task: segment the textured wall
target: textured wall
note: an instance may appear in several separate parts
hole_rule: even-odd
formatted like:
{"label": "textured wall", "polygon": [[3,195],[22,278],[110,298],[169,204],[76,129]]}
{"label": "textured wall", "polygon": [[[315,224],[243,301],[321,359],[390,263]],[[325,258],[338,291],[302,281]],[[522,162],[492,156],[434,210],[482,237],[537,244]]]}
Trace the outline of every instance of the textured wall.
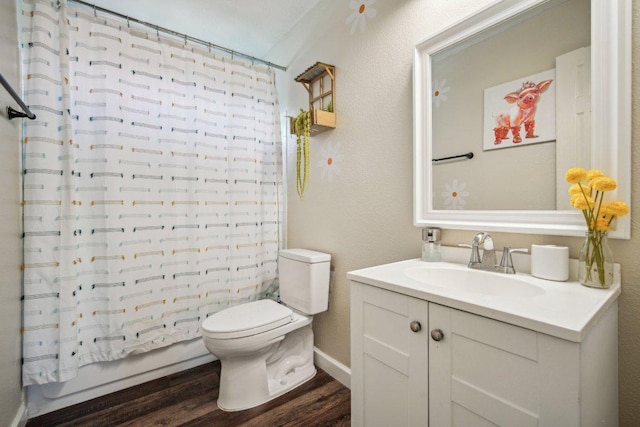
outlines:
{"label": "textured wall", "polygon": [[[349,364],[349,285],[345,275],[349,270],[420,256],[420,231],[412,226],[412,49],[414,44],[489,2],[488,0],[441,2],[410,0],[391,0],[363,1],[367,9],[375,9],[375,17],[366,17],[365,31],[351,30],[349,1],[322,0],[314,9],[311,16],[293,30],[268,56],[276,62],[289,63],[289,71],[279,79],[281,106],[293,115],[306,106],[306,91],[292,79],[318,60],[337,66],[337,128],[312,138],[310,184],[304,199],[300,201],[295,190],[295,139],[290,140],[288,168],[288,243],[290,247],[306,247],[332,253],[335,272],[329,311],[315,317],[316,346],[341,362]],[[620,413],[622,426],[640,425],[640,315],[640,231],[638,224],[640,212],[640,124],[634,121],[633,188],[632,240],[612,242],[611,246],[622,267],[624,289],[620,301],[619,357],[620,377]],[[527,247],[534,243],[570,245],[572,257],[577,258],[582,239],[548,236],[494,233],[494,240],[498,246]],[[634,117],[638,117],[640,102],[640,75],[637,70],[640,45],[640,24],[635,24],[633,32],[634,71],[633,92]],[[475,232],[444,230],[442,239],[447,246],[470,242]],[[634,22],[639,22],[640,1],[634,0]],[[331,167],[326,165],[329,156],[333,159]]]}
{"label": "textured wall", "polygon": [[[301,85],[292,81],[296,76],[317,61],[336,65],[336,94],[337,128],[312,138],[310,184],[303,201],[298,196],[295,189],[295,136],[290,136],[288,152],[288,246],[309,248],[332,253],[335,273],[332,285],[329,311],[316,316],[314,321],[317,345],[342,363],[349,364],[349,285],[346,279],[347,271],[383,263],[419,256],[420,232],[412,226],[412,64],[414,43],[487,1],[460,1],[453,5],[428,6],[428,2],[379,0],[375,3],[365,1],[369,17],[349,8],[349,2],[321,1],[312,12],[311,16],[296,27],[268,56],[276,62],[294,57],[287,73],[278,83],[282,109],[295,116],[301,107],[307,109],[307,93]],[[356,16],[365,23],[354,27],[351,17]]]}
{"label": "textured wall", "polygon": [[[19,410],[22,399],[20,378],[21,370],[21,337],[20,333],[21,319],[21,304],[20,297],[22,293],[20,267],[22,257],[20,197],[20,147],[19,132],[22,120],[8,120],[6,116],[6,106],[10,105],[15,108],[20,109],[7,92],[0,85],[0,182],[2,186],[0,193],[0,270],[2,274],[0,281],[0,299],[2,306],[0,313],[0,323],[3,327],[2,338],[0,342],[0,404],[0,425],[9,426]],[[15,3],[11,1],[2,1],[0,6],[0,72],[18,92],[19,85],[18,62],[18,50]]]}

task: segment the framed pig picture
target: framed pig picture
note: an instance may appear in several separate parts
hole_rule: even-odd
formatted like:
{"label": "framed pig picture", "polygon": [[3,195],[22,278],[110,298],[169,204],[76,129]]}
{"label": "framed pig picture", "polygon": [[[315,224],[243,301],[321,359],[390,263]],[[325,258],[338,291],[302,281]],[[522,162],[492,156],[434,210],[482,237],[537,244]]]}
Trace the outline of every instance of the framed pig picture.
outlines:
{"label": "framed pig picture", "polygon": [[555,69],[549,70],[485,89],[484,98],[483,151],[491,150],[544,142],[555,141],[556,137],[555,74]]}

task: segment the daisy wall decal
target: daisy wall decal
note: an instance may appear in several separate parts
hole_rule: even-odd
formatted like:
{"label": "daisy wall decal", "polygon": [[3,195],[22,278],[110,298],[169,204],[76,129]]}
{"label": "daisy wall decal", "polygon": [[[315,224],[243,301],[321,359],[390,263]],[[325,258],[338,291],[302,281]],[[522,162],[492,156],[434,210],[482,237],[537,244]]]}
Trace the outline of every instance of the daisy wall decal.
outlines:
{"label": "daisy wall decal", "polygon": [[436,107],[439,107],[441,103],[447,101],[448,98],[446,94],[451,88],[445,84],[447,83],[446,78],[441,80],[434,80],[432,83],[432,100]]}
{"label": "daisy wall decal", "polygon": [[463,210],[466,203],[465,198],[469,196],[470,192],[464,191],[466,187],[466,183],[460,183],[455,178],[451,184],[445,184],[445,191],[442,192],[441,195],[444,199],[444,203],[447,208],[457,210]]}
{"label": "daisy wall decal", "polygon": [[340,175],[340,170],[339,163],[343,161],[343,156],[340,152],[340,144],[334,144],[328,140],[326,145],[320,149],[320,160],[318,160],[316,164],[321,170],[321,179],[327,177],[328,181],[332,182],[334,175]]}
{"label": "daisy wall decal", "polygon": [[377,12],[372,6],[377,0],[349,0],[349,7],[352,11],[350,15],[347,17],[346,24],[351,25],[350,34],[354,34],[354,33],[358,27],[361,33],[365,32],[366,28],[366,22],[367,18],[375,18]]}

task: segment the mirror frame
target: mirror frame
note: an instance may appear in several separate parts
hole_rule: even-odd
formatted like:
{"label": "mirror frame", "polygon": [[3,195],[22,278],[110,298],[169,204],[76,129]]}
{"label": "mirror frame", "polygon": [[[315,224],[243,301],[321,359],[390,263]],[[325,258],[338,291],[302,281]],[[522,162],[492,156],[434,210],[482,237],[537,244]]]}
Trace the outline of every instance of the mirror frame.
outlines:
{"label": "mirror frame", "polygon": [[[414,225],[418,227],[438,227],[452,229],[572,236],[584,236],[586,226],[583,215],[577,210],[474,210],[437,210],[433,209],[432,166],[432,91],[431,62],[432,56],[445,49],[527,10],[551,0],[499,0],[417,44],[414,49],[414,136]],[[632,0],[591,0],[591,89],[592,119],[591,166],[616,179],[619,187],[609,196],[631,204],[631,33]],[[609,232],[611,238],[630,239],[630,215],[616,219],[616,229]]]}

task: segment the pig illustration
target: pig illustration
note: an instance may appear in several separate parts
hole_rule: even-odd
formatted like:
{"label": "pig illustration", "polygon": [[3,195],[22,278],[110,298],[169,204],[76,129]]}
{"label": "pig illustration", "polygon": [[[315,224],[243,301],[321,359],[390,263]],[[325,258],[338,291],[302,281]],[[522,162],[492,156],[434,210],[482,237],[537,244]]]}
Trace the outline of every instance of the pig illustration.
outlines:
{"label": "pig illustration", "polygon": [[550,86],[553,80],[545,80],[536,84],[530,81],[524,82],[519,90],[507,94],[504,98],[509,104],[515,104],[509,110],[497,115],[496,120],[497,126],[493,129],[495,138],[494,144],[500,144],[502,140],[507,138],[510,130],[513,137],[513,143],[519,143],[523,140],[520,135],[521,126],[524,124],[526,134],[525,138],[535,138],[539,136],[535,134],[535,115],[540,97]]}

